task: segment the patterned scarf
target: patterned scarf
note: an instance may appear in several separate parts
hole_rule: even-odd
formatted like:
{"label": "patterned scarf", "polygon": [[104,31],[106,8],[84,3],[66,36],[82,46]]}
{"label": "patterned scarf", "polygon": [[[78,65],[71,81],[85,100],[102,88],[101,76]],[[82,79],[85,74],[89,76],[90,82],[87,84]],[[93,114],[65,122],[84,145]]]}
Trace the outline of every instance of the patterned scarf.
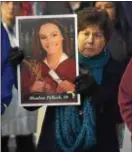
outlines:
{"label": "patterned scarf", "polygon": [[[56,135],[57,143],[60,148],[63,152],[68,152],[83,151],[87,150],[96,144],[96,140],[95,129],[96,125],[95,120],[95,110],[93,105],[91,101],[91,97],[85,97],[84,101],[82,101],[83,106],[82,104],[83,115],[81,120],[79,114],[79,109],[77,106],[73,106],[61,107],[56,108]],[[102,52],[101,54],[95,57],[89,58],[85,57],[81,54],[79,54],[79,64],[80,64],[88,68],[89,73],[93,76],[99,85],[101,84],[102,80],[103,69],[104,67],[107,63],[109,59],[109,53],[107,52]]]}

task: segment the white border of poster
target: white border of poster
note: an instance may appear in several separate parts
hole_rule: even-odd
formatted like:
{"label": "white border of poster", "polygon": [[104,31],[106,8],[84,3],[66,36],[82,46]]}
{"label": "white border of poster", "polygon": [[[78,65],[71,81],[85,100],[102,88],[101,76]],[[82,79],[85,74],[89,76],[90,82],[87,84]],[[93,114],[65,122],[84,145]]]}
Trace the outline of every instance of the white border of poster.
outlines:
{"label": "white border of poster", "polygon": [[[51,106],[55,106],[74,105],[80,105],[80,95],[78,94],[72,93],[70,92],[63,94],[43,95],[43,93],[36,96],[36,95],[34,96],[33,94],[29,96],[28,100],[27,100],[23,102],[22,98],[22,94],[21,85],[22,85],[21,80],[21,65],[19,65],[17,69],[18,79],[18,94],[19,106],[23,106],[27,107],[32,106],[42,106],[46,105]],[[23,26],[25,22],[30,22],[30,19],[33,23],[34,20],[34,22],[41,19],[41,20],[52,19],[59,20],[59,22],[70,19],[71,18],[73,24],[75,24],[71,26],[73,26],[72,32],[73,30],[74,36],[73,34],[74,48],[73,54],[74,52],[74,57],[76,65],[76,77],[79,73],[78,54],[77,34],[77,15],[75,14],[67,14],[63,15],[52,15],[34,16],[26,16],[16,17],[16,34],[18,42],[17,42],[19,47],[24,50],[28,50],[24,48],[27,46],[25,45],[23,45],[21,38],[23,36],[19,36],[22,34],[20,28],[25,30],[27,29],[28,31],[28,28],[21,27]],[[30,27],[31,29],[33,24],[32,23]],[[22,25],[21,23],[24,21],[24,22]],[[27,81],[23,82],[26,83],[26,82]],[[71,65],[66,65],[69,66]],[[63,22],[62,24],[64,24]],[[24,37],[23,38],[24,40]],[[25,56],[26,58],[26,55]]]}

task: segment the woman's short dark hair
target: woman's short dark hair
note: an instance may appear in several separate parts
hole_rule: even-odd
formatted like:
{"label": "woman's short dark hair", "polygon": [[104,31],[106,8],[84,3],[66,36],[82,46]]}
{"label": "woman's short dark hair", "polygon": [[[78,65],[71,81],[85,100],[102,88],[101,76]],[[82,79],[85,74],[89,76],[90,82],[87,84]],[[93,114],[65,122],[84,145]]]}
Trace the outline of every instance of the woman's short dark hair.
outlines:
{"label": "woman's short dark hair", "polygon": [[85,29],[85,27],[86,29],[88,25],[97,25],[103,32],[104,36],[107,41],[110,39],[111,33],[111,23],[107,13],[103,11],[99,11],[95,8],[89,8],[82,10],[78,12],[78,32],[79,32]]}
{"label": "woman's short dark hair", "polygon": [[43,20],[39,20],[37,28],[35,29],[35,33],[33,39],[33,43],[32,50],[33,48],[33,53],[32,58],[34,55],[35,59],[37,55],[38,59],[40,56],[40,58],[46,56],[46,50],[45,52],[44,48],[42,48],[39,37],[39,31],[41,26],[45,24],[49,24],[50,23],[56,25],[59,29],[64,39],[63,42],[63,50],[66,54],[70,56],[71,54],[71,45],[69,37],[66,32],[63,26],[58,20],[52,19],[47,19]]}

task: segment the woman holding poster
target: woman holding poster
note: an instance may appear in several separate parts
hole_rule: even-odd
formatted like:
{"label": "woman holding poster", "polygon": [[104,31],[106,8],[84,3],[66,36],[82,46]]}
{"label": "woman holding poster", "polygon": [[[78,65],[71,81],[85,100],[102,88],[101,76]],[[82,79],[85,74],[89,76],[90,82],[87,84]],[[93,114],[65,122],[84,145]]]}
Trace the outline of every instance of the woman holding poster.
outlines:
{"label": "woman holding poster", "polygon": [[111,27],[111,23],[106,13],[102,11],[98,11],[96,8],[92,8],[83,10],[78,13],[78,39],[79,57],[80,71],[86,74],[82,74],[76,78],[75,83],[75,88],[76,92],[82,95],[81,106],[49,107],[47,109],[46,114],[41,131],[40,138],[38,143],[37,152],[101,152],[119,152],[119,146],[117,138],[116,124],[122,121],[120,115],[117,98],[119,82],[124,69],[124,64],[119,63],[111,58],[109,51],[105,49],[107,44],[110,39]]}

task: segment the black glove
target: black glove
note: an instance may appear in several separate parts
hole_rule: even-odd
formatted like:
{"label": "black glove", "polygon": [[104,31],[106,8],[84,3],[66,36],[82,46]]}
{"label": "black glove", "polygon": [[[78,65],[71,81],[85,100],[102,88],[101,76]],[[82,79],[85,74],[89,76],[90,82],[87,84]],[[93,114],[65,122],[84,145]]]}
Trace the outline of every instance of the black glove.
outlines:
{"label": "black glove", "polygon": [[38,107],[22,107],[29,111],[35,111],[39,109],[40,108],[42,107],[40,106]]}
{"label": "black glove", "polygon": [[24,54],[22,50],[21,50],[17,47],[15,47],[11,49],[9,53],[9,60],[13,66],[14,67],[15,67],[19,64],[21,63],[24,58]]}
{"label": "black glove", "polygon": [[83,94],[81,95],[91,96],[95,93],[98,87],[98,85],[94,78],[88,74],[83,74],[79,75],[77,78],[76,76],[75,83],[75,92],[78,93]]}

